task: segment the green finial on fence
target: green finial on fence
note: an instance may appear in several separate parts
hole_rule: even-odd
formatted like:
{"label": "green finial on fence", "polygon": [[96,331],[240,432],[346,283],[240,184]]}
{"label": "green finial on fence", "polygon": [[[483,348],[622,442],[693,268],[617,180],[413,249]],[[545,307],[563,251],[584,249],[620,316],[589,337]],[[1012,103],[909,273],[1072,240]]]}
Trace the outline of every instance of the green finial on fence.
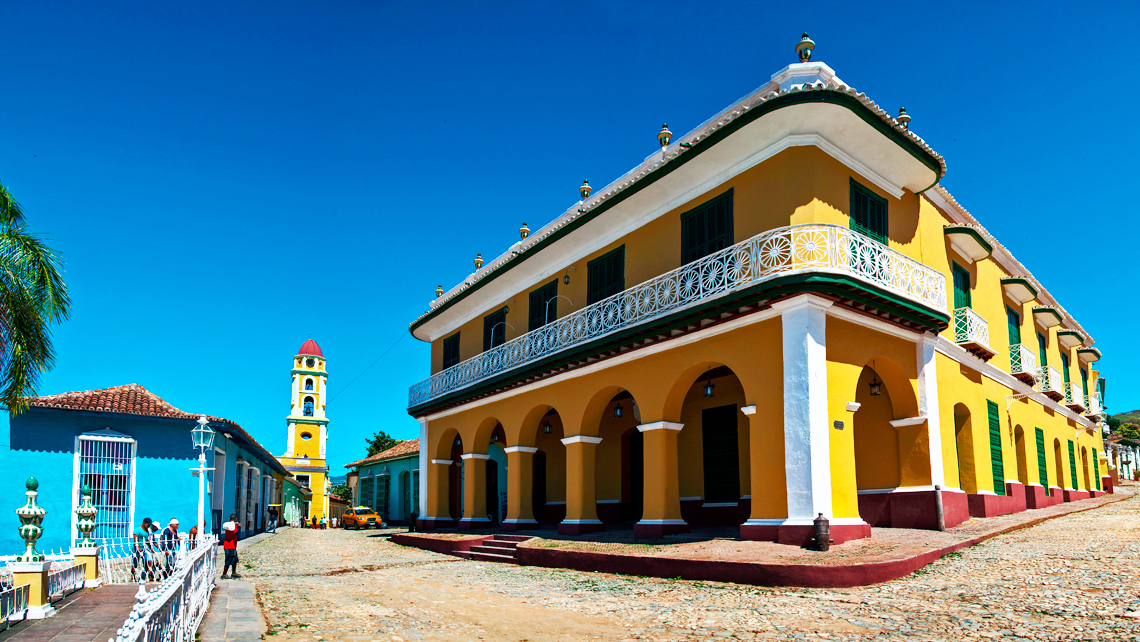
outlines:
{"label": "green finial on fence", "polygon": [[96,522],[97,508],[93,505],[91,497],[92,492],[89,486],[85,484],[81,489],[82,500],[80,504],[74,511],[78,518],[77,523],[77,529],[82,534],[82,538],[76,542],[76,547],[93,547],[98,546],[98,542],[91,538],[91,533],[96,529]]}
{"label": "green finial on fence", "polygon": [[43,562],[45,558],[43,554],[36,551],[35,546],[36,541],[43,533],[42,523],[47,511],[36,504],[38,481],[33,477],[29,477],[26,483],[27,493],[27,503],[15,511],[21,523],[17,533],[25,540],[26,548],[23,554],[16,557],[16,562]]}

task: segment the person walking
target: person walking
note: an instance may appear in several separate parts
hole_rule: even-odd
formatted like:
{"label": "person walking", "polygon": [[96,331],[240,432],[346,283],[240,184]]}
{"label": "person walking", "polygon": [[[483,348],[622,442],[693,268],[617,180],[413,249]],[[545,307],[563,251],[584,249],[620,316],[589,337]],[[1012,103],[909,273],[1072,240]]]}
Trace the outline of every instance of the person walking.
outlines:
{"label": "person walking", "polygon": [[225,580],[227,571],[230,570],[230,574],[229,579],[237,579],[241,577],[237,573],[237,567],[239,560],[237,553],[237,547],[238,535],[240,531],[240,525],[236,520],[236,514],[231,514],[229,520],[222,525],[223,535],[223,546],[225,558],[221,578]]}
{"label": "person walking", "polygon": [[166,564],[166,574],[172,573],[176,565],[177,553],[180,544],[178,530],[179,524],[179,520],[172,518],[166,528],[162,530],[159,539],[159,546],[164,555]]}
{"label": "person walking", "polygon": [[151,564],[151,553],[149,545],[152,536],[151,531],[152,519],[146,516],[132,535],[132,575],[134,580],[145,580],[148,576]]}
{"label": "person walking", "polygon": [[269,527],[267,532],[275,534],[278,523],[278,514],[276,506],[270,506],[268,511],[269,519]]}

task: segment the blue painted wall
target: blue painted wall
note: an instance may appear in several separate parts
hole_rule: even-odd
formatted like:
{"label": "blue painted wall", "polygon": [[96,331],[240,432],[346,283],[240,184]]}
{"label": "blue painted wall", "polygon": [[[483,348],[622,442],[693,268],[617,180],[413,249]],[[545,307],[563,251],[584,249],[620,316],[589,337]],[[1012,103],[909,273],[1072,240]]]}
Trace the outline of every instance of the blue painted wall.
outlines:
{"label": "blue painted wall", "polygon": [[[386,471],[389,476],[388,505],[389,509],[387,514],[380,514],[388,522],[403,522],[408,520],[408,512],[403,508],[401,483],[404,479],[410,484],[414,484],[412,471],[418,468],[419,461],[418,452],[404,458],[366,465],[358,466],[359,475],[354,506],[359,504],[361,486],[365,484],[372,484],[375,489],[376,478]],[[417,491],[414,487],[409,487],[410,511],[414,512],[418,511],[416,503]],[[380,500],[374,491],[375,500],[370,507],[377,511],[381,505]],[[404,472],[408,473],[407,477],[403,477]]]}
{"label": "blue painted wall", "polygon": [[33,474],[40,483],[37,502],[47,510],[39,550],[68,550],[72,536],[70,531],[73,490],[73,471],[76,437],[83,433],[109,429],[136,440],[135,499],[135,527],[146,516],[163,525],[172,518],[178,518],[184,532],[196,521],[198,484],[190,469],[197,466],[197,451],[193,448],[190,433],[194,424],[192,420],[169,419],[105,413],[32,408],[9,420],[0,454],[0,467],[5,473],[0,480],[0,554],[16,554],[24,548],[16,530],[20,524],[13,511],[25,503],[25,481]]}

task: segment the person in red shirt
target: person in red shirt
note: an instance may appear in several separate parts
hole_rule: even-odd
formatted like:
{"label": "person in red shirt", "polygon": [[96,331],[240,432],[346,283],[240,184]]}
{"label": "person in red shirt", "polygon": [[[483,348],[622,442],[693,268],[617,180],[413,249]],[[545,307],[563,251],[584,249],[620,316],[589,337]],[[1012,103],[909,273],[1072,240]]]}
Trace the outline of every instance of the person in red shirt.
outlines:
{"label": "person in red shirt", "polygon": [[229,579],[236,579],[240,577],[237,573],[238,558],[237,551],[237,547],[238,535],[240,531],[240,525],[236,519],[236,514],[231,514],[228,521],[222,525],[223,537],[223,547],[225,557],[223,571],[221,578],[225,580],[227,570],[231,570]]}

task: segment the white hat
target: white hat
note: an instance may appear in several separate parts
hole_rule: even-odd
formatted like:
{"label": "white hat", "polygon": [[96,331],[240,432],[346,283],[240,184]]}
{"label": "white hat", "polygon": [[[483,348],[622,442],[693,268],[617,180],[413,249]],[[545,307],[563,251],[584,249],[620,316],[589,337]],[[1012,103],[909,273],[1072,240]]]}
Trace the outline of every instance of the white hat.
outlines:
{"label": "white hat", "polygon": [[180,521],[175,518],[172,518],[169,523],[171,525],[178,525]]}

